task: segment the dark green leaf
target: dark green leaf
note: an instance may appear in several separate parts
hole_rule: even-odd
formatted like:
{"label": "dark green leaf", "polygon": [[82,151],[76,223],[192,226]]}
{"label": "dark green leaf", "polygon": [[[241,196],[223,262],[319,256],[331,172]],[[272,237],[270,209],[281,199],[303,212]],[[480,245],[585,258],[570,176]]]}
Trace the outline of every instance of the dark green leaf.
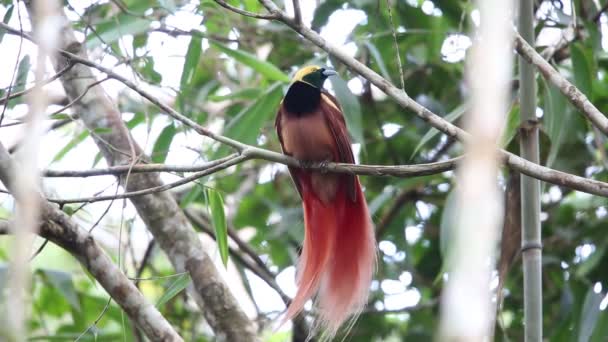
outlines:
{"label": "dark green leaf", "polygon": [[604,296],[600,293],[595,293],[592,285],[587,292],[582,308],[580,319],[578,335],[577,342],[588,342],[593,333],[600,314],[599,306]]}
{"label": "dark green leaf", "polygon": [[177,131],[175,127],[172,122],[162,130],[153,147],[152,160],[155,163],[164,163],[173,139]]}
{"label": "dark green leaf", "polygon": [[[280,102],[283,95],[280,83],[275,83],[270,87],[253,103],[238,113],[226,126],[223,133],[227,136],[247,144],[255,144],[263,126],[269,122],[271,117],[276,114]],[[228,150],[225,146],[221,146],[219,154]]]}
{"label": "dark green leaf", "polygon": [[184,208],[188,207],[189,204],[200,199],[202,193],[204,189],[203,187],[197,184],[181,199],[180,204],[180,208]]}
{"label": "dark green leaf", "polygon": [[55,162],[60,160],[65,157],[65,155],[81,143],[89,136],[89,132],[87,131],[83,131],[71,140],[53,157],[52,162]]}
{"label": "dark green leaf", "polygon": [[[3,23],[7,25],[12,15],[14,9],[14,5],[10,4],[12,5],[9,5],[7,10],[3,18]],[[0,43],[2,42],[4,35],[7,32],[4,30],[0,30]]]}
{"label": "dark green leaf", "polygon": [[574,82],[577,87],[591,100],[592,92],[592,81],[593,77],[592,70],[591,66],[585,54],[584,48],[582,44],[578,43],[570,44],[570,49],[574,75]]}
{"label": "dark green leaf", "polygon": [[515,137],[518,128],[520,124],[520,108],[518,103],[514,103],[511,108],[508,114],[501,140],[501,146],[506,147],[511,141]]}
{"label": "dark green leaf", "polygon": [[244,51],[231,49],[224,45],[216,42],[212,42],[211,45],[239,62],[250,67],[262,75],[271,80],[286,82],[290,81],[289,77],[273,64],[266,61],[262,61],[254,55]]}
{"label": "dark green leaf", "polygon": [[551,145],[546,164],[549,167],[551,167],[557,156],[564,138],[569,128],[570,116],[571,116],[566,99],[561,92],[557,88],[545,81],[543,81],[545,85],[545,101],[543,121],[543,126],[551,141]]}
{"label": "dark green leaf", "polygon": [[364,43],[373,59],[381,73],[384,78],[391,81],[391,77],[385,64],[381,54],[375,45],[369,41],[365,41],[365,43]]}
{"label": "dark green leaf", "polygon": [[223,199],[220,193],[213,189],[207,188],[207,192],[209,204],[209,208],[211,212],[212,222],[219,251],[223,263],[226,267],[227,265],[229,255],[228,242],[227,227]]}
{"label": "dark green leaf", "polygon": [[211,101],[218,102],[228,100],[252,100],[260,96],[262,90],[255,88],[247,88],[249,89],[244,89],[225,95],[211,95],[207,98]]}
{"label": "dark green leaf", "polygon": [[[431,128],[420,140],[409,159],[412,159],[423,146],[436,136],[440,132],[435,128]],[[453,122],[460,117],[466,112],[467,108],[467,104],[462,104],[457,107],[451,112],[444,117],[445,120],[452,123]]]}
{"label": "dark green leaf", "polygon": [[187,272],[178,276],[167,281],[167,290],[163,294],[158,300],[155,307],[161,307],[166,303],[173,298],[187,287],[191,281],[190,275]]}
{"label": "dark green leaf", "polygon": [[364,143],[362,119],[361,108],[359,100],[350,90],[346,82],[342,78],[335,76],[330,78],[336,97],[342,108],[349,131],[354,141],[355,142],[361,144],[362,149],[364,149]]}
{"label": "dark green leaf", "polygon": [[198,65],[201,53],[202,44],[202,40],[200,36],[193,35],[191,40],[186,54],[180,82],[180,86],[182,90],[186,89],[188,85],[191,81],[195,71]]}
{"label": "dark green leaf", "polygon": [[86,39],[86,44],[87,48],[93,48],[105,43],[106,44],[110,44],[116,42],[121,37],[128,35],[136,35],[145,32],[150,26],[150,20],[124,13],[122,13],[112,17],[106,21],[97,25],[94,33],[89,33]]}
{"label": "dark green leaf", "polygon": [[73,283],[72,278],[72,274],[67,272],[53,270],[47,269],[40,269],[39,271],[49,282],[49,283],[61,293],[67,301],[75,310],[80,311],[80,302]]}
{"label": "dark green leaf", "polygon": [[596,250],[586,259],[579,265],[575,273],[577,277],[581,278],[586,276],[590,272],[596,268],[602,259],[606,251],[606,247],[607,246],[603,245]]}

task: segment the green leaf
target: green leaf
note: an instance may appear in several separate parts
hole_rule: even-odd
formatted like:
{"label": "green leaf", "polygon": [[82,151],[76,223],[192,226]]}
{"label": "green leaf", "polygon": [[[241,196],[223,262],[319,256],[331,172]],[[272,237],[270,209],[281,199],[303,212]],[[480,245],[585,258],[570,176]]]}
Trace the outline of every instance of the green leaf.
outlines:
{"label": "green leaf", "polygon": [[577,277],[581,278],[586,276],[590,272],[596,268],[603,257],[606,251],[606,247],[607,246],[603,245],[596,250],[586,259],[579,265],[575,273]]}
{"label": "green leaf", "polygon": [[513,103],[512,107],[508,114],[501,140],[501,145],[504,149],[512,140],[515,136],[517,131],[520,124],[520,108],[518,103]]}
{"label": "green leaf", "polygon": [[385,63],[380,52],[374,44],[369,41],[365,41],[364,43],[371,55],[374,61],[378,67],[383,77],[388,80],[391,80],[391,77],[389,73]]}
{"label": "green leaf", "polygon": [[210,188],[206,190],[208,198],[209,208],[211,212],[211,216],[219,251],[223,263],[226,267],[227,265],[229,255],[228,240],[226,218],[225,216],[223,199],[221,195],[218,191]]}
{"label": "green leaf", "polygon": [[188,85],[191,81],[195,71],[198,65],[200,58],[202,46],[202,38],[199,36],[193,35],[191,40],[186,54],[180,82],[180,86],[182,90],[186,89]]}
{"label": "green leaf", "polygon": [[173,298],[187,287],[191,281],[190,275],[187,272],[173,279],[167,281],[167,290],[163,294],[158,300],[155,307],[161,307],[166,303]]}
{"label": "green leaf", "polygon": [[453,188],[447,196],[441,217],[440,226],[440,240],[439,238],[441,256],[445,264],[449,257],[450,250],[455,234],[455,223],[457,218],[457,214],[456,210],[458,209],[456,188]]}
{"label": "green leaf", "polygon": [[86,39],[86,44],[87,48],[94,48],[104,44],[110,44],[116,42],[121,37],[128,35],[136,35],[147,31],[151,22],[150,20],[124,13],[121,13],[104,22],[98,24],[95,28],[95,32],[89,33]]}
{"label": "green leaf", "polygon": [[199,199],[204,189],[202,186],[195,182],[195,186],[181,199],[180,204],[180,208],[184,209],[184,208],[188,207],[189,204]]}
{"label": "green leaf", "polygon": [[546,164],[547,167],[551,167],[555,161],[562,143],[569,129],[570,120],[571,116],[566,99],[560,91],[554,86],[543,80],[546,92],[545,97],[543,123],[543,127],[548,136],[551,141],[551,145],[547,159]]}
{"label": "green leaf", "polygon": [[53,157],[52,162],[55,162],[60,160],[65,157],[65,155],[81,143],[89,136],[89,132],[85,130],[79,134],[71,140]]}
{"label": "green leaf", "polygon": [[153,163],[164,163],[168,154],[170,146],[175,135],[177,130],[175,126],[171,123],[162,130],[153,147],[152,158]]}
{"label": "green leaf", "polygon": [[257,88],[248,88],[244,89],[225,95],[212,95],[208,96],[208,100],[215,102],[219,102],[227,100],[252,100],[260,96],[261,90]]}
{"label": "green leaf", "polygon": [[[21,60],[18,66],[16,78],[11,91],[13,93],[19,92],[24,90],[27,82],[27,78],[31,67],[30,56],[26,54]],[[12,99],[8,101],[8,108],[12,108],[16,105],[21,103],[24,101],[24,97],[17,97],[19,98]]]}
{"label": "green leaf", "polygon": [[364,142],[361,107],[358,99],[350,90],[346,82],[340,77],[335,76],[330,78],[336,97],[342,108],[349,131],[354,141],[355,142],[361,144],[362,149],[364,149]]}
{"label": "green leaf", "polygon": [[72,274],[67,272],[53,270],[47,269],[40,269],[39,271],[51,285],[61,293],[73,309],[81,312],[80,302],[73,283],[72,278]]}
{"label": "green leaf", "polygon": [[[431,128],[420,140],[414,151],[410,157],[411,160],[423,146],[436,136],[440,132],[435,128]],[[444,117],[444,121],[445,120],[451,123],[460,117],[465,113],[468,108],[467,104],[463,103],[457,107],[451,112]]]}
{"label": "green leaf", "polygon": [[[14,5],[11,4],[8,8],[3,18],[3,22],[4,24],[8,24],[12,15],[14,9]],[[5,30],[0,30],[0,43],[1,43],[6,32]]]}
{"label": "green leaf", "polygon": [[0,263],[0,291],[3,292],[3,290],[6,286],[6,284],[8,280],[8,264],[4,263]]}
{"label": "green leaf", "polygon": [[588,342],[590,339],[596,326],[600,313],[599,306],[604,296],[600,293],[595,293],[592,285],[587,292],[582,308],[580,319],[577,342]]}
{"label": "green leaf", "polygon": [[[243,143],[250,144],[255,144],[260,133],[262,127],[270,121],[272,116],[276,114],[278,107],[283,95],[280,83],[276,82],[263,93],[259,96],[257,100],[250,105],[239,112],[226,126],[224,130],[224,135],[237,140]],[[221,146],[217,154],[225,153],[229,149],[225,146]]]}
{"label": "green leaf", "polygon": [[273,64],[259,59],[254,55],[241,50],[233,50],[222,44],[215,42],[211,42],[211,46],[212,46],[241,63],[250,67],[264,76],[271,80],[286,82],[290,81],[289,77]]}
{"label": "green leaf", "polygon": [[575,43],[570,45],[571,58],[573,67],[574,78],[574,82],[578,89],[582,92],[591,100],[592,94],[592,79],[594,78],[592,72],[592,68],[587,57],[585,53],[584,48],[580,43]]}

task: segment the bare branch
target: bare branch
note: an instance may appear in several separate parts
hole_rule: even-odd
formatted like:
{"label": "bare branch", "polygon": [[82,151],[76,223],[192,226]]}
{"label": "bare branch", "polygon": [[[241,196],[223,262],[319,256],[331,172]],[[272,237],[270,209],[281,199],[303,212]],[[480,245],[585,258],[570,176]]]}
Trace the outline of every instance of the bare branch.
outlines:
{"label": "bare branch", "polygon": [[[444,119],[418,103],[391,83],[332,43],[328,42],[316,32],[304,26],[297,27],[287,15],[283,12],[270,0],[259,0],[268,11],[279,16],[279,20],[320,48],[336,58],[347,66],[353,71],[365,78],[396,101],[399,105],[406,109],[412,110],[415,114],[435,128],[453,138],[464,141],[469,137],[468,133]],[[504,150],[500,150],[499,154],[502,160],[511,168],[527,175],[550,183],[601,196],[608,197],[608,184],[555,170],[530,162]]]}
{"label": "bare branch", "polygon": [[[76,257],[99,282],[115,301],[120,305],[130,318],[146,335],[150,340],[177,341],[182,341],[181,337],[175,332],[171,326],[151,303],[147,302],[145,298],[133,284],[112,261],[99,246],[88,232],[81,228],[60,210],[46,202],[38,194],[37,202],[41,204],[41,221],[39,234],[43,237],[62,247]],[[0,180],[9,189],[14,189],[14,178],[11,174],[16,167],[12,159],[4,147],[0,143]],[[8,234],[9,221],[0,221],[0,234]]]}
{"label": "bare branch", "polygon": [[302,25],[302,17],[300,5],[299,0],[292,0],[294,12],[294,20],[297,25]]}
{"label": "bare branch", "polygon": [[230,10],[231,11],[242,15],[248,17],[267,20],[272,20],[277,19],[277,16],[274,14],[267,15],[254,13],[252,12],[246,11],[228,4],[225,1],[221,0],[216,0],[216,3],[225,8]]}
{"label": "bare branch", "polygon": [[160,164],[136,164],[131,167],[128,165],[120,165],[97,169],[83,170],[47,170],[43,171],[43,177],[61,177],[65,178],[70,177],[82,177],[84,178],[93,176],[116,175],[121,175],[129,172],[134,173],[157,172],[194,172],[206,170],[223,163],[237,156],[235,153],[226,157],[222,158],[203,164],[191,166],[170,165]]}
{"label": "bare branch", "polygon": [[[165,252],[177,272],[189,271],[192,281],[187,292],[201,308],[202,313],[218,338],[237,342],[255,340],[256,330],[255,323],[248,319],[228,287],[222,279],[209,256],[204,249],[197,235],[174,198],[168,192],[156,192],[141,196],[132,197],[131,201],[161,249]],[[101,132],[92,135],[108,165],[127,165],[137,162],[133,157],[142,155],[143,160],[147,160],[141,149],[133,140],[121,117],[120,113],[101,88],[98,86],[91,89],[75,106],[80,118],[90,132]],[[90,68],[96,63],[89,62],[84,45],[78,41],[64,12],[56,18],[61,24],[60,50],[53,62],[55,69],[59,70],[71,62],[79,62],[60,79],[69,99],[73,99],[81,95],[91,79],[95,78]],[[138,191],[163,186],[158,173],[139,173],[130,175],[128,185],[125,177],[117,177],[126,191]],[[168,111],[169,115],[177,115],[176,119],[195,129],[200,134],[221,140],[226,144],[238,150],[242,145],[230,139],[216,136],[209,131],[165,105],[161,108]],[[133,82],[113,72],[109,69],[104,68],[99,71],[113,73],[109,77],[117,79],[130,87],[137,88]],[[152,103],[161,103],[149,94],[145,93]]]}
{"label": "bare branch", "polygon": [[558,88],[565,97],[589,120],[601,131],[608,136],[608,118],[592,104],[586,96],[548,63],[545,59],[518,34],[515,34],[515,47],[519,54],[528,62],[536,66],[546,79]]}
{"label": "bare branch", "polygon": [[[0,105],[4,104],[9,100],[25,95],[31,92],[35,89],[35,86],[18,92],[6,94],[8,95],[0,99]],[[48,79],[42,82],[41,81],[42,86],[46,85],[56,80],[68,71],[74,64],[70,63],[58,72]]]}

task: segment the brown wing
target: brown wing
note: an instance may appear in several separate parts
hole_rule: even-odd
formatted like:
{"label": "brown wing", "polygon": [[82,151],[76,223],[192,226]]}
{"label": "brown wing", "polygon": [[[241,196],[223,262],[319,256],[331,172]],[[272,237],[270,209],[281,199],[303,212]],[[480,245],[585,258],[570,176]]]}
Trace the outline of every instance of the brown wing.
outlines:
{"label": "brown wing", "polygon": [[[321,99],[321,109],[326,119],[328,125],[333,134],[338,149],[339,157],[338,162],[354,164],[355,162],[348,131],[346,125],[344,116],[340,106],[336,98],[327,92],[323,92]],[[344,175],[347,179],[347,189],[350,197],[353,202],[356,201],[356,175]]]}
{"label": "brown wing", "polygon": [[[279,140],[283,154],[292,156],[290,155],[292,154],[286,151],[285,150],[282,134],[281,123],[281,117],[284,113],[283,103],[281,102],[280,106],[275,119],[275,127]],[[303,198],[302,193],[301,185],[299,184],[297,176],[296,176],[298,169],[293,167],[288,166],[291,178],[296,187],[301,198]]]}

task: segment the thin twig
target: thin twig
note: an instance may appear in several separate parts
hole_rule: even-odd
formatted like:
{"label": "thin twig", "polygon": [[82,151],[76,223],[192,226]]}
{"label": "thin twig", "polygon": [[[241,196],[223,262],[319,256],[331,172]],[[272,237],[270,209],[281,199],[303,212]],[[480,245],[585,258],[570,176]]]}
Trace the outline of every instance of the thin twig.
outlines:
{"label": "thin twig", "polygon": [[402,63],[401,57],[399,51],[399,47],[395,28],[390,1],[391,0],[386,0],[387,8],[391,25],[391,29],[394,42],[395,51],[397,59],[398,68],[399,68],[401,87],[404,92],[405,92],[405,80]]}
{"label": "thin twig", "polygon": [[598,22],[600,19],[602,14],[607,10],[608,10],[608,0],[599,10],[594,16],[592,19],[593,22]]}
{"label": "thin twig", "polygon": [[[23,30],[21,16],[20,7],[17,2],[17,10],[20,28],[18,32],[20,32],[19,37],[20,35],[20,40],[16,60],[15,65],[13,71],[7,91],[6,98],[10,99],[11,93],[13,86],[13,82],[15,81],[15,77],[17,73],[21,55],[23,42]],[[4,106],[0,115],[0,125],[2,125],[6,110],[8,106],[8,102]]]}
{"label": "thin twig", "polygon": [[302,17],[300,5],[299,0],[292,0],[294,12],[294,20],[297,25],[302,25]]}
{"label": "thin twig", "polygon": [[244,10],[241,9],[228,4],[225,1],[221,0],[215,0],[216,3],[225,8],[228,9],[233,12],[249,17],[259,19],[269,20],[273,20],[278,18],[275,14],[271,14],[267,15],[255,13]]}
{"label": "thin twig", "polygon": [[608,136],[608,118],[596,107],[591,103],[584,93],[583,93],[571,83],[548,63],[543,57],[518,34],[516,32],[515,37],[515,47],[518,53],[529,63],[534,64],[547,80],[559,89],[562,94],[590,121],[604,134]]}
{"label": "thin twig", "polygon": [[[25,95],[33,91],[37,86],[33,86],[29,88],[22,91],[17,92],[13,93],[10,93],[10,86],[9,91],[6,96],[0,99],[0,105],[5,104],[9,100]],[[40,83],[42,86],[47,85],[52,82],[56,80],[63,75],[73,67],[76,63],[70,63],[54,75],[48,79]],[[1,125],[1,119],[0,122]]]}

